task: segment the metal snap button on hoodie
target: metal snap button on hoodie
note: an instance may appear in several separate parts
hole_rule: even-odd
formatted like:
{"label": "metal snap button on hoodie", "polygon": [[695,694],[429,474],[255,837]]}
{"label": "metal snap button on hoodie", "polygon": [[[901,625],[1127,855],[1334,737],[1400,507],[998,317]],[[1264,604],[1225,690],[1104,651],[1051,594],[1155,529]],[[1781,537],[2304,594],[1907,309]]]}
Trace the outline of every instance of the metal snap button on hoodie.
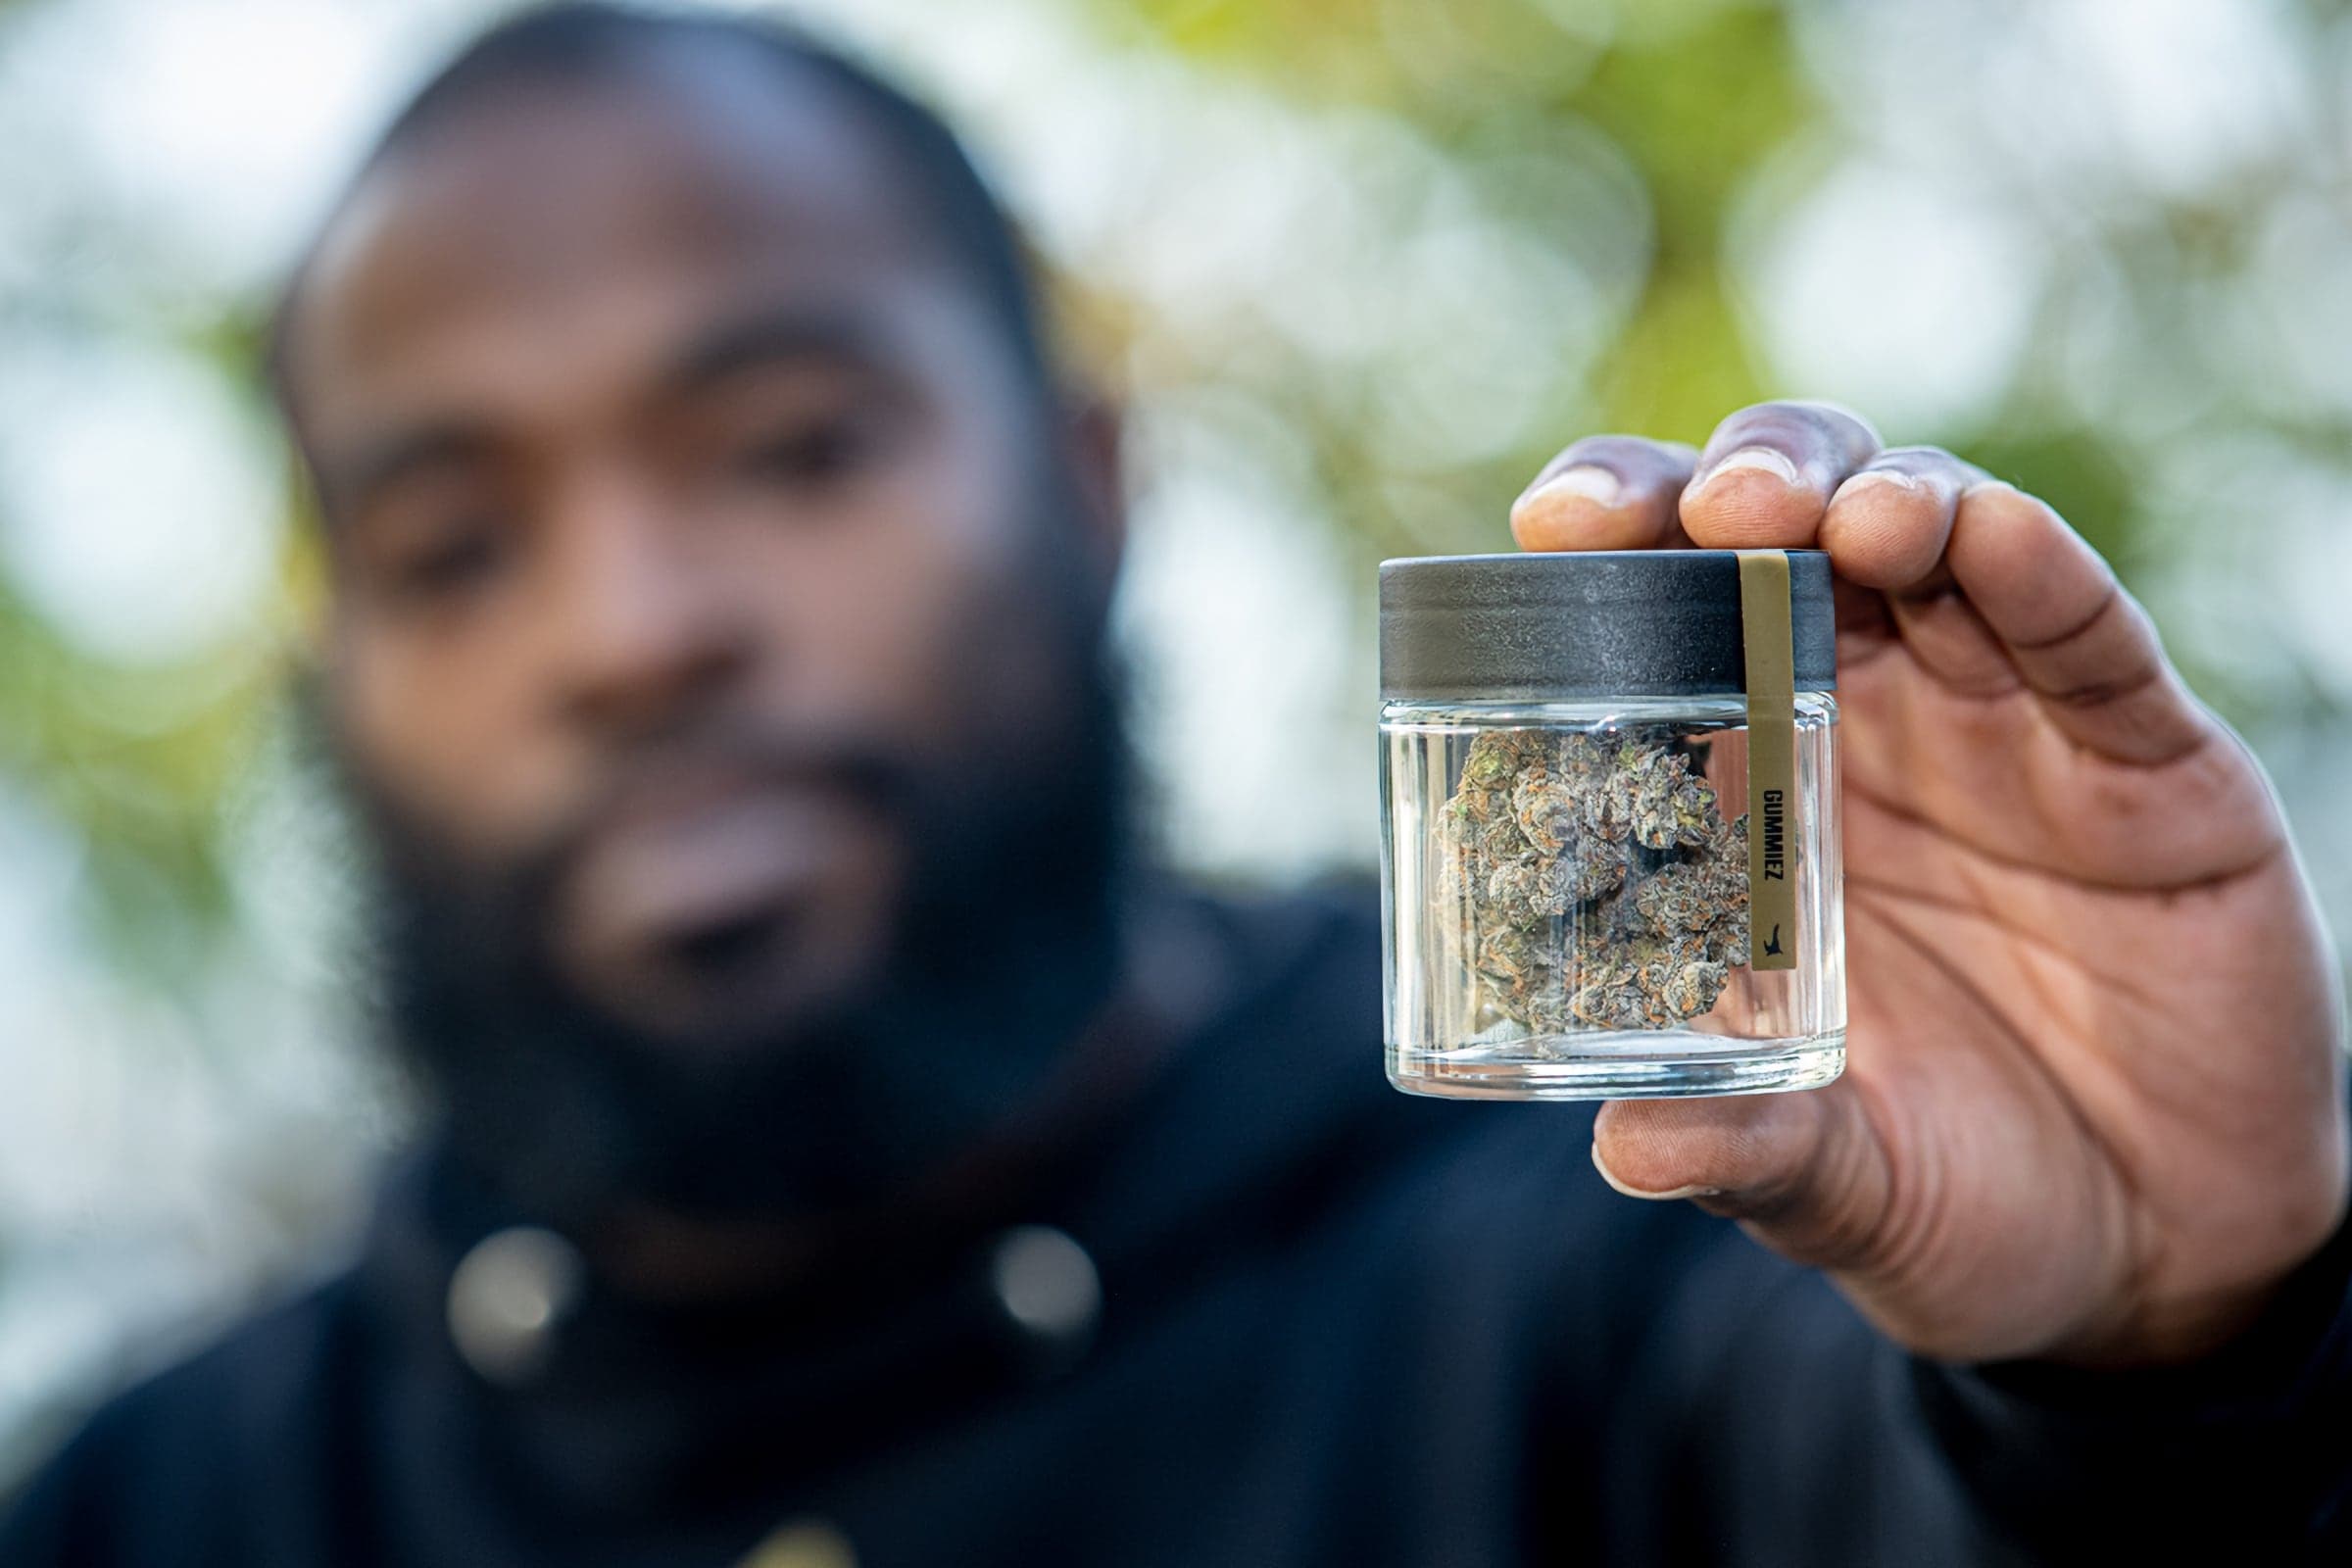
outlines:
{"label": "metal snap button on hoodie", "polygon": [[585,1283],[585,1266],[576,1249],[563,1237],[545,1228],[522,1226],[497,1231],[474,1246],[463,1258],[451,1279],[446,1300],[449,1336],[466,1361],[486,1380],[506,1386],[520,1385],[538,1374],[552,1353],[555,1334],[578,1304]]}
{"label": "metal snap button on hoodie", "polygon": [[999,1239],[990,1260],[989,1279],[999,1304],[1008,1321],[1038,1348],[1065,1354],[1081,1349],[1092,1335],[1102,1304],[1099,1272],[1086,1250],[1069,1234],[1050,1226],[1034,1225],[1010,1229]]}

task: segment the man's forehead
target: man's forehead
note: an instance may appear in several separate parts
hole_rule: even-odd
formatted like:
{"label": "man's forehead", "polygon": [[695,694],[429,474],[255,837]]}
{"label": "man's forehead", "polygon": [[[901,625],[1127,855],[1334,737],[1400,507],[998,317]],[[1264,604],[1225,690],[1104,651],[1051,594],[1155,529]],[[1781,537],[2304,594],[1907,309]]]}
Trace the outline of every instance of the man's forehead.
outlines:
{"label": "man's forehead", "polygon": [[286,369],[299,399],[334,403],[349,380],[414,363],[436,335],[565,331],[597,298],[668,296],[668,306],[753,280],[768,290],[796,279],[818,293],[926,261],[927,237],[905,172],[864,120],[822,84],[764,62],[712,57],[633,68],[627,75],[517,85],[460,111],[372,171],[330,224],[309,265],[289,323]]}

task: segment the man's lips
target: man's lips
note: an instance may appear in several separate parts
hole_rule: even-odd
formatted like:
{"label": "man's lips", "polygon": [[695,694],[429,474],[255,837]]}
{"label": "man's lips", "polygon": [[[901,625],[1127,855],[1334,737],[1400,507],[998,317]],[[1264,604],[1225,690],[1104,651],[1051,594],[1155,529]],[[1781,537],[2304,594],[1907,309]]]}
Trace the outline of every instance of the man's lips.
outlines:
{"label": "man's lips", "polygon": [[612,802],[581,839],[559,890],[558,907],[582,956],[594,962],[626,961],[654,950],[687,947],[706,934],[791,912],[849,867],[875,827],[870,810],[838,786],[808,778],[769,779],[729,772],[696,772],[654,780]]}

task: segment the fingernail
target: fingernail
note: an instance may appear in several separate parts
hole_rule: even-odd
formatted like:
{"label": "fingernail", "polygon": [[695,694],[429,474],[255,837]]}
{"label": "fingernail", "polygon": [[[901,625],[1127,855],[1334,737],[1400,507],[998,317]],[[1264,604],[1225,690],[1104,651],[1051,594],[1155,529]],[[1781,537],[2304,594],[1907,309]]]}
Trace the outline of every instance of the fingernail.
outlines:
{"label": "fingernail", "polygon": [[1796,466],[1788,457],[1778,450],[1762,447],[1750,447],[1737,450],[1717,462],[1700,476],[1692,487],[1694,491],[1704,490],[1729,473],[1741,470],[1767,472],[1792,488],[1802,482]]}
{"label": "fingernail", "polygon": [[1629,1198],[1657,1201],[1674,1200],[1704,1197],[1720,1196],[1722,1189],[1695,1184],[1660,1191],[1642,1190],[1627,1184],[1607,1167],[1596,1141],[1590,1152],[1592,1162],[1606,1183],[1617,1192]]}
{"label": "fingernail", "polygon": [[1867,469],[1851,474],[1838,488],[1838,496],[1846,496],[1860,489],[1876,486],[1889,486],[1906,493],[1917,494],[1926,488],[1916,476],[1896,470]]}
{"label": "fingernail", "polygon": [[1622,502],[1623,488],[1618,476],[1607,468],[1595,465],[1584,464],[1568,467],[1531,490],[1522,500],[1522,505],[1540,504],[1552,499],[1579,498],[1604,508],[1614,508]]}

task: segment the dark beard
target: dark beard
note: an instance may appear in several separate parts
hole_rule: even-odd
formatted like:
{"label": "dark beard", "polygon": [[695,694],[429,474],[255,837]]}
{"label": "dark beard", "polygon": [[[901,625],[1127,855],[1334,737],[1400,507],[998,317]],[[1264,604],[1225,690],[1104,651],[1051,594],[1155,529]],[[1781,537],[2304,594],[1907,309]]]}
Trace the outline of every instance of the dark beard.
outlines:
{"label": "dark beard", "polygon": [[556,972],[545,936],[553,856],[494,876],[466,868],[433,832],[397,811],[337,748],[336,763],[376,855],[383,1018],[396,1051],[416,1069],[451,1155],[511,1204],[553,1223],[586,1224],[628,1203],[711,1219],[793,1219],[877,1207],[985,1143],[1034,1102],[1108,994],[1118,956],[1112,907],[1129,847],[1130,773],[1114,680],[1103,655],[1099,612],[1064,603],[1040,617],[1056,631],[1074,698],[1067,731],[922,766],[876,750],[854,763],[909,843],[907,889],[889,950],[855,995],[706,1051],[647,1039],[588,1002]]}

